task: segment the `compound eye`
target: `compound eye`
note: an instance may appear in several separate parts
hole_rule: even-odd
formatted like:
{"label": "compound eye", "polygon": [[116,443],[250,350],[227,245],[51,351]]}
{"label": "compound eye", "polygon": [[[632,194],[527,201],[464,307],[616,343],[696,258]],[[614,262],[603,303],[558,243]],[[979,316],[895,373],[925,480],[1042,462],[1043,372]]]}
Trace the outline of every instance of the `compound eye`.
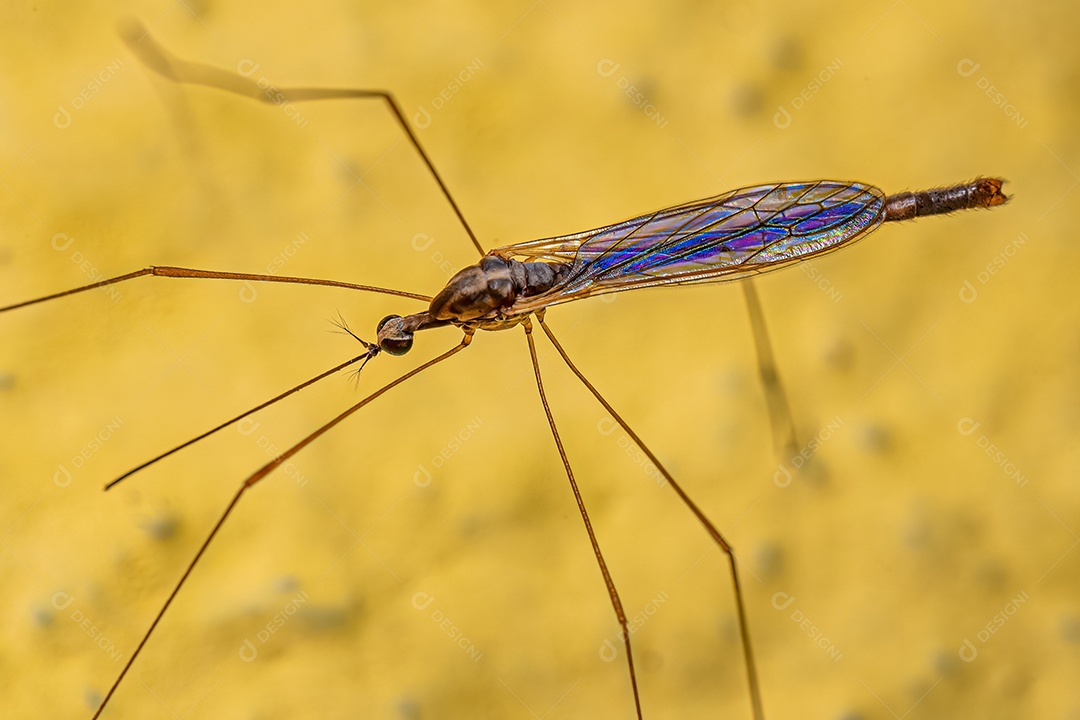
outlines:
{"label": "compound eye", "polygon": [[402,338],[386,338],[381,341],[379,346],[381,350],[391,355],[398,356],[406,354],[411,350],[413,343],[413,336],[409,334]]}
{"label": "compound eye", "polygon": [[393,320],[401,319],[401,316],[397,315],[389,315],[380,320],[377,326],[377,332],[381,331],[385,325],[389,322]]}
{"label": "compound eye", "polygon": [[[411,350],[413,343],[413,333],[405,330],[400,327],[401,316],[395,315],[389,315],[381,320],[377,326],[379,348],[388,354],[398,356],[403,355]],[[392,322],[396,323],[397,327],[390,326],[384,333],[384,328]]]}

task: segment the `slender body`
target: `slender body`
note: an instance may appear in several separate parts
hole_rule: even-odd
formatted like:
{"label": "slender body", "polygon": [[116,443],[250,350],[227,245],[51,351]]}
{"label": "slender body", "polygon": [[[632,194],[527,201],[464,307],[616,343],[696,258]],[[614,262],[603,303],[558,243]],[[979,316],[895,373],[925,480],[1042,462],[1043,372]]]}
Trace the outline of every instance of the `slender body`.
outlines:
{"label": "slender body", "polygon": [[930,190],[886,195],[875,187],[857,182],[817,181],[755,186],[674,207],[590,231],[510,245],[490,251],[481,261],[458,272],[433,299],[427,311],[406,316],[388,316],[379,323],[377,347],[396,356],[409,351],[415,331],[452,324],[473,329],[500,330],[520,324],[526,317],[549,306],[598,294],[659,285],[730,281],[773,270],[850,245],[886,222],[909,220],[918,217],[1005,204],[1001,178],[979,178],[971,182]]}

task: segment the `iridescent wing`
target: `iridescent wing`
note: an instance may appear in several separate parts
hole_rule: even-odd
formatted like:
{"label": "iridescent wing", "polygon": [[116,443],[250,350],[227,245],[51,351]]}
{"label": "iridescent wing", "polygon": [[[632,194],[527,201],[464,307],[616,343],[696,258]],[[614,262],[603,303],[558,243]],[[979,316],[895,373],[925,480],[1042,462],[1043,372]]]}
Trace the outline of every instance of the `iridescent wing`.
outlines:
{"label": "iridescent wing", "polygon": [[509,312],[516,315],[591,295],[659,285],[729,281],[772,270],[838,249],[869,233],[883,221],[885,194],[877,188],[859,182],[815,181],[754,186],[663,210],[606,227],[571,235],[530,241],[495,249],[491,253],[520,260],[538,260],[570,264],[570,270],[560,285],[539,295],[519,299]]}

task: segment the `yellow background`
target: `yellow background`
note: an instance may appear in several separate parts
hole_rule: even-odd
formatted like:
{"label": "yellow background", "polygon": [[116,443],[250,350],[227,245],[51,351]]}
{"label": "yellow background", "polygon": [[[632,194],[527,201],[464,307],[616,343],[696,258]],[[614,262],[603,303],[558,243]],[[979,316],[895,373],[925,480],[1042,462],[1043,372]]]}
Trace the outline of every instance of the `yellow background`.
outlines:
{"label": "yellow background", "polygon": [[[747,184],[823,177],[866,181],[893,192],[1001,174],[1016,197],[1006,208],[884,227],[858,246],[814,263],[817,280],[795,267],[757,283],[802,443],[834,424],[808,469],[781,488],[741,290],[736,285],[642,291],[558,307],[547,315],[568,351],[730,538],[737,550],[768,718],[1074,717],[1080,668],[1077,325],[1077,13],[1065,4],[897,3],[417,3],[410,7],[200,2],[40,3],[0,9],[0,303],[15,302],[156,263],[262,273],[303,234],[281,272],[432,293],[476,255],[434,184],[377,101],[302,105],[303,128],[281,110],[212,91],[172,86],[142,68],[116,35],[116,22],[134,15],[179,56],[231,68],[249,59],[275,84],[391,88],[409,116],[426,107],[432,122],[418,133],[486,247],[584,229]],[[618,629],[542,415],[521,331],[480,334],[469,350],[378,401],[251,491],[198,568],[110,704],[107,717],[632,718],[625,664],[601,657]],[[420,310],[416,301],[305,287],[262,287],[248,304],[235,283],[142,278],[118,287],[119,300],[97,291],[0,316],[0,618],[0,716],[89,717],[242,477],[372,389],[457,342],[452,328],[420,334],[412,356],[374,360],[358,383],[337,377],[261,415],[253,432],[226,431],[103,494],[104,482],[162,450],[358,352],[352,339],[326,332],[338,310],[367,339],[382,315]],[[624,448],[601,410],[540,340],[550,398],[628,614],[648,617],[633,636],[647,718],[750,716],[726,563],[688,512]],[[1028,482],[1020,487],[981,446],[991,442]],[[978,636],[1017,597],[1026,599],[985,642]],[[619,85],[633,85],[661,117],[650,117]],[[443,617],[476,649],[470,657],[438,622]],[[471,76],[438,108],[436,99],[462,73]],[[806,631],[811,625],[836,649],[830,657]]]}

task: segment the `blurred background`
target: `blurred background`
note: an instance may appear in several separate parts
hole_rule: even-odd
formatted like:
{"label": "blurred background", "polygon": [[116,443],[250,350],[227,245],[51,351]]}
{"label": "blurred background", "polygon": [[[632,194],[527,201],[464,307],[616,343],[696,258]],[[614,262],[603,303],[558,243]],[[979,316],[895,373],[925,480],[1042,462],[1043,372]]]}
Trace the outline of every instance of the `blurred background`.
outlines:
{"label": "blurred background", "polygon": [[[776,457],[742,289],[736,285],[646,290],[555,307],[547,318],[573,358],[736,546],[767,718],[1080,717],[1073,681],[1080,672],[1080,499],[1074,485],[1080,410],[1077,268],[1077,10],[1060,3],[837,2],[824,7],[791,2],[479,3],[238,3],[40,3],[0,9],[0,304],[9,304],[155,264],[336,279],[433,294],[477,253],[381,102],[345,101],[273,107],[211,90],[171,85],[142,66],[117,36],[117,22],[135,16],[172,52],[281,85],[387,88],[394,93],[485,247],[577,231],[750,184],[823,178],[866,181],[893,193],[999,174],[1015,198],[1004,208],[883,227],[856,247],[757,281],[802,453]],[[522,332],[481,333],[470,349],[381,398],[251,490],[198,567],[109,705],[106,717],[630,718],[634,711],[615,618],[540,408]],[[422,310],[418,301],[332,289],[147,278],[0,315],[0,539],[3,717],[90,716],[243,477],[358,399],[458,341],[455,329],[424,332],[407,358],[377,357],[355,383],[339,375],[102,493],[103,483],[163,450],[359,352],[327,322],[339,312],[367,340],[381,316]],[[541,338],[541,359],[554,412],[631,623],[646,718],[751,716],[726,558]]]}

